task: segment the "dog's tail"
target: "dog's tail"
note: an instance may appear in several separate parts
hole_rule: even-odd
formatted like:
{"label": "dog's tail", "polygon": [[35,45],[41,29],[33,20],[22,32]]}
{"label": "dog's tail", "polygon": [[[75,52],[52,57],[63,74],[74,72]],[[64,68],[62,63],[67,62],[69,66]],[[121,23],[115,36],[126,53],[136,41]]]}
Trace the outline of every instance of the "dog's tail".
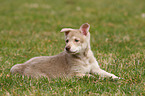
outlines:
{"label": "dog's tail", "polygon": [[17,64],[13,66],[10,71],[12,74],[18,73],[23,74],[25,67],[25,65],[23,64]]}

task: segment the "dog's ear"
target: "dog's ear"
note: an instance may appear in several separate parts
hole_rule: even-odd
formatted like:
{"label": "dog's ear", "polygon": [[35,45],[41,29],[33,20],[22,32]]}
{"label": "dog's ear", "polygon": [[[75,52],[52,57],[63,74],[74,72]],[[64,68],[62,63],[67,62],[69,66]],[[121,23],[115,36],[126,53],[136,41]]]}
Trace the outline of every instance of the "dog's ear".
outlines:
{"label": "dog's ear", "polygon": [[82,33],[82,34],[86,36],[88,34],[90,26],[88,23],[84,23],[86,24],[81,25],[80,29]]}
{"label": "dog's ear", "polygon": [[71,30],[74,30],[70,28],[64,28],[59,32],[65,32],[65,35],[68,35]]}

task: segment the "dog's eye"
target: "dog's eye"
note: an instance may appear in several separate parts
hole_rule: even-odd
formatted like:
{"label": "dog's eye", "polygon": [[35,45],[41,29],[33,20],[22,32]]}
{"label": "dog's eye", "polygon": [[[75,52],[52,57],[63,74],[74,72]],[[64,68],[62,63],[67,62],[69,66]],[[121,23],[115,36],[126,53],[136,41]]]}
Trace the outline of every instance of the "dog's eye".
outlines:
{"label": "dog's eye", "polygon": [[66,43],[70,42],[68,41],[70,40],[66,40]]}
{"label": "dog's eye", "polygon": [[75,42],[79,42],[79,40],[75,39]]}

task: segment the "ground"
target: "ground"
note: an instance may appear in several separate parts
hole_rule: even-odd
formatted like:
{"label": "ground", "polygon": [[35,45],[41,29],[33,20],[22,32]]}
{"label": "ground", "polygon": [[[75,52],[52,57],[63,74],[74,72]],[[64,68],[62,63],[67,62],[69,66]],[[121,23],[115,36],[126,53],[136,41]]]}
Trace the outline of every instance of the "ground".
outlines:
{"label": "ground", "polygon": [[[144,63],[145,55],[145,0],[14,0],[0,0],[0,66],[0,96],[11,95],[34,95],[32,96],[39,95],[79,95],[92,95],[90,96],[99,95],[135,95],[133,96],[141,95],[145,95],[145,61]],[[65,45],[64,34],[59,31],[65,27],[77,28],[84,23],[89,23],[91,26],[90,30],[91,36],[91,47],[98,62],[101,68],[118,76],[125,79],[121,80],[99,79],[97,75],[96,78],[86,77],[81,78],[75,77],[70,79],[64,78],[60,78],[49,80],[46,78],[41,78],[39,79],[24,77],[18,74],[16,75],[10,75],[10,69],[13,65],[24,62],[28,60],[33,57],[39,56],[54,55],[59,53],[63,51]]]}

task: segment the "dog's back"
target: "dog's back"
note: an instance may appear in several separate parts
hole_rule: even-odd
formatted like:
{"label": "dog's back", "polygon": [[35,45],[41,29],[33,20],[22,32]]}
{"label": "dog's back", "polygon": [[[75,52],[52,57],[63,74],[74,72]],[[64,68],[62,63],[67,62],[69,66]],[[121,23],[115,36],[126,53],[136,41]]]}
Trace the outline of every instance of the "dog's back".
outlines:
{"label": "dog's back", "polygon": [[11,69],[11,73],[20,73],[20,74],[34,77],[45,76],[49,78],[50,78],[65,76],[69,73],[70,69],[70,65],[66,63],[68,63],[66,59],[67,58],[66,55],[68,55],[64,52],[63,52],[59,54],[54,56],[47,56],[35,57],[22,64],[18,64],[14,65]]}

